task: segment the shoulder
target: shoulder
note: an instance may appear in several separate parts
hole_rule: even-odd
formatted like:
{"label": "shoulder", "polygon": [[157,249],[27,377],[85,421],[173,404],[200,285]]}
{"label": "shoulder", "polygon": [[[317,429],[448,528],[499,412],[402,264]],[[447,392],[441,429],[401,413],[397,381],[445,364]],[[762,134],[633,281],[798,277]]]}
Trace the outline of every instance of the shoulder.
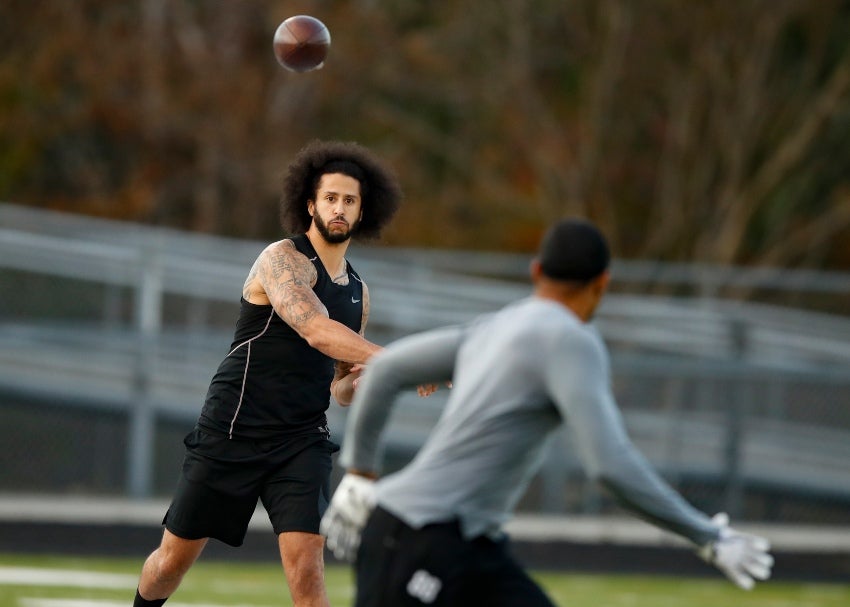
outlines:
{"label": "shoulder", "polygon": [[286,254],[294,252],[296,253],[300,253],[297,249],[294,242],[290,239],[287,238],[268,244],[263,251],[263,254]]}
{"label": "shoulder", "polygon": [[568,357],[578,357],[582,360],[600,362],[607,360],[607,351],[604,343],[595,327],[591,324],[583,322],[571,312],[556,304],[545,304],[545,309],[534,314],[535,336],[541,344],[545,344],[550,356],[555,354]]}
{"label": "shoulder", "polygon": [[551,331],[539,337],[537,357],[542,378],[555,400],[563,402],[582,401],[587,397],[594,399],[610,387],[611,373],[608,355],[603,343],[597,332],[591,327],[576,320],[576,324],[563,323],[550,327]]}
{"label": "shoulder", "polygon": [[596,329],[590,325],[579,322],[571,326],[567,325],[549,342],[550,346],[548,358],[556,373],[563,373],[565,368],[571,368],[582,382],[588,385],[595,385],[599,382],[607,383],[610,375],[610,365],[608,353],[605,345]]}
{"label": "shoulder", "polygon": [[362,283],[364,282],[362,278],[351,262],[346,258],[345,263],[346,261],[347,270],[349,274],[355,278],[358,282]]}
{"label": "shoulder", "polygon": [[260,254],[260,258],[273,276],[278,277],[288,273],[293,273],[297,275],[310,277],[315,281],[316,269],[310,259],[296,248],[291,239],[284,239],[268,245]]}
{"label": "shoulder", "polygon": [[280,258],[296,260],[301,259],[309,261],[303,253],[297,249],[294,242],[290,239],[284,239],[268,244],[262,252],[261,256],[269,259]]}

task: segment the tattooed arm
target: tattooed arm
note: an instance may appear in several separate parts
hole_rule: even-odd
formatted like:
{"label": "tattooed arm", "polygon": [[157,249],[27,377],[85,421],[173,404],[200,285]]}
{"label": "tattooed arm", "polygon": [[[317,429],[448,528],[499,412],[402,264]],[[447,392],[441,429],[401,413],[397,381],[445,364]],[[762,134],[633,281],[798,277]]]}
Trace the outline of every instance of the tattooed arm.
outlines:
{"label": "tattooed arm", "polygon": [[[344,325],[329,318],[327,310],[312,289],[317,277],[315,266],[288,240],[283,240],[270,245],[261,253],[251,270],[243,288],[243,297],[249,302],[260,305],[272,305],[279,316],[314,348],[336,360],[351,363],[364,363],[375,353],[381,349]],[[364,297],[364,315],[369,308]]]}

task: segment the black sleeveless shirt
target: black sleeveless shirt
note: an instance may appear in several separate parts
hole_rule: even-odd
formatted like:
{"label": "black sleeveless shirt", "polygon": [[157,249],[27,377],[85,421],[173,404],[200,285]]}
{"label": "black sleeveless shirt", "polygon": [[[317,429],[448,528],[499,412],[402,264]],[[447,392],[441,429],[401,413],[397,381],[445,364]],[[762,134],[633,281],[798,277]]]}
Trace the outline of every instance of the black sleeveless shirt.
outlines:
{"label": "black sleeveless shirt", "polygon": [[[333,378],[335,361],[312,347],[275,313],[271,305],[255,305],[242,298],[240,312],[229,354],[223,360],[211,382],[198,424],[202,429],[234,438],[266,438],[295,433],[312,432],[326,427],[326,412],[330,402],[330,384]],[[306,234],[291,238],[298,250],[310,259],[316,268],[318,277],[313,289],[328,311],[330,317],[359,333],[362,320],[362,282],[350,264],[346,263],[349,280],[347,285],[333,283]]]}

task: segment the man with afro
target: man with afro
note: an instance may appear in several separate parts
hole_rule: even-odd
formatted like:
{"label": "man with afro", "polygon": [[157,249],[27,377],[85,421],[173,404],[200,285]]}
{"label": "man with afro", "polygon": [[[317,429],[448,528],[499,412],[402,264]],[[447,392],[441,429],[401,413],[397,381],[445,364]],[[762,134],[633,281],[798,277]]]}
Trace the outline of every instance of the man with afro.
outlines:
{"label": "man with afro", "polygon": [[295,606],[328,606],[324,585],[323,540],[318,524],[328,503],[332,453],[339,447],[331,441],[326,417],[331,395],[342,406],[350,405],[360,368],[381,348],[363,337],[369,311],[369,289],[345,257],[352,237],[376,238],[395,213],[402,193],[394,175],[365,148],[353,142],[312,141],[295,156],[284,179],[281,214],[284,229],[294,235],[266,246],[253,265],[243,285],[240,311],[231,348],[212,379],[199,420],[184,440],[186,455],[174,498],[165,516],[162,542],[143,565],[134,606],[161,606],[174,591],[211,537],[233,546],[241,546],[258,500],[263,504],[277,536],[282,563]]}

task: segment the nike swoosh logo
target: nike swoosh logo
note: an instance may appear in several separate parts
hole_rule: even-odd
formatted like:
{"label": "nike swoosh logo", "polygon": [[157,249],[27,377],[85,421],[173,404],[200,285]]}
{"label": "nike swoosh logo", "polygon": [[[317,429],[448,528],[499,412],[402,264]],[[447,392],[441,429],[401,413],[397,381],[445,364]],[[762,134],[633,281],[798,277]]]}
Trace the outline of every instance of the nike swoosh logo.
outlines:
{"label": "nike swoosh logo", "polygon": [[352,296],[351,301],[354,305],[355,304],[360,302],[362,300],[358,299],[354,299]]}

